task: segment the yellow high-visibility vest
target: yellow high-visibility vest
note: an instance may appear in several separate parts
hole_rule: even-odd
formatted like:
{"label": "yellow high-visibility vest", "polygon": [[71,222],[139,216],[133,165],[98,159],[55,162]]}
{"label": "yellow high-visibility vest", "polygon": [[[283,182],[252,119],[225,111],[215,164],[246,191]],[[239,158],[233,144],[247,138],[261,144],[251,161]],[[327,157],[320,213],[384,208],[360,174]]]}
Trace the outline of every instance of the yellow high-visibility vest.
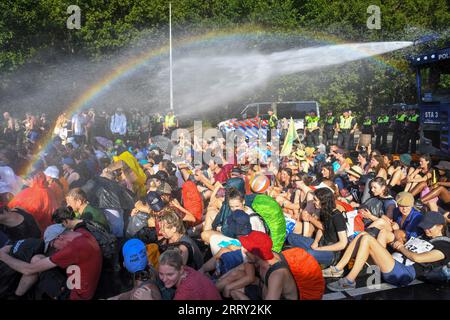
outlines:
{"label": "yellow high-visibility vest", "polygon": [[339,128],[342,129],[350,129],[352,128],[352,124],[353,118],[354,117],[350,116],[347,118],[341,115],[340,118]]}
{"label": "yellow high-visibility vest", "polygon": [[320,118],[317,116],[313,117],[309,116],[306,116],[305,119],[307,123],[307,129],[311,130],[310,131],[318,127],[319,122]]}
{"label": "yellow high-visibility vest", "polygon": [[168,127],[174,127],[175,125],[175,117],[173,114],[172,116],[166,115],[165,118],[165,126]]}

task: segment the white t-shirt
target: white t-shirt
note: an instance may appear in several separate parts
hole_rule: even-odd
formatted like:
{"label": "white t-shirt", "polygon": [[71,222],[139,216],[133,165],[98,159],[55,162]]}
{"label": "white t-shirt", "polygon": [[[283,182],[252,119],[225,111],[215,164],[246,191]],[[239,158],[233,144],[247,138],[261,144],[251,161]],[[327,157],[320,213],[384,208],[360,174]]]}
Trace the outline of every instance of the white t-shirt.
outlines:
{"label": "white t-shirt", "polygon": [[265,233],[266,233],[266,229],[262,217],[256,213],[250,208],[245,206],[244,211],[249,215],[255,214],[254,215],[250,217],[250,221],[252,228],[253,231],[259,231]]}

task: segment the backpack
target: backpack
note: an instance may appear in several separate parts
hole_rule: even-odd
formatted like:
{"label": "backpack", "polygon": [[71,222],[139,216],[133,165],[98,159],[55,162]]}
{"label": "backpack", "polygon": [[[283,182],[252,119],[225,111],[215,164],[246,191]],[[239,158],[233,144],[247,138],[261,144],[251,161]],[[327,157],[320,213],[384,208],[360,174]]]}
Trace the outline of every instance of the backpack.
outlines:
{"label": "backpack", "polygon": [[342,214],[346,220],[347,231],[347,237],[350,238],[356,235],[361,232],[363,232],[365,228],[364,223],[362,216],[358,212],[358,210],[351,210],[353,211],[346,212],[342,212]]}
{"label": "backpack", "polygon": [[[446,265],[439,266],[434,268],[431,264],[427,266],[423,275],[424,280],[431,283],[442,283],[449,282],[450,280],[450,262]],[[449,243],[450,243],[450,239],[449,237],[441,236],[443,237],[438,237],[429,241],[431,243],[438,241],[445,241]]]}
{"label": "backpack", "polygon": [[298,290],[299,300],[321,300],[325,290],[325,282],[320,265],[314,257],[301,248],[295,247],[283,251],[279,254],[283,261],[287,264],[292,275],[295,280]]}
{"label": "backpack", "polygon": [[86,228],[93,236],[97,241],[101,250],[104,259],[108,260],[113,258],[117,254],[118,250],[117,238],[106,230],[103,226],[93,221],[87,220],[85,223]]}

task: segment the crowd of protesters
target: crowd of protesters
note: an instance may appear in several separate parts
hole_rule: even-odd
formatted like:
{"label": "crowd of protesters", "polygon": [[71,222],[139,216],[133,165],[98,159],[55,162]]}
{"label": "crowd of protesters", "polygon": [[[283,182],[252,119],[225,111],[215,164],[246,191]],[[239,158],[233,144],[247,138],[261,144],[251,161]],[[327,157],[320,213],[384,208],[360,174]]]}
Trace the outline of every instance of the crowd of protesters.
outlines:
{"label": "crowd of protesters", "polygon": [[[340,145],[317,145],[306,147],[300,142],[293,144],[290,154],[277,160],[255,161],[252,155],[255,149],[247,139],[236,141],[231,157],[226,152],[225,138],[207,139],[196,137],[191,141],[182,137],[171,140],[171,133],[180,125],[173,113],[150,116],[137,110],[127,113],[119,108],[111,115],[91,109],[71,115],[63,114],[50,123],[44,114],[38,116],[27,114],[24,121],[5,112],[0,141],[0,299],[34,299],[81,300],[102,298],[125,300],[203,300],[320,299],[326,289],[333,291],[353,290],[356,286],[356,280],[368,263],[380,267],[383,281],[396,286],[406,286],[415,279],[435,281],[445,278],[450,260],[450,239],[447,234],[450,175],[450,162],[442,161],[434,163],[428,155],[382,154],[371,146],[349,150]],[[104,283],[123,278],[124,273],[130,281],[114,290],[103,290]],[[173,147],[178,149],[184,160],[173,156]],[[340,278],[334,282],[323,278]]]}

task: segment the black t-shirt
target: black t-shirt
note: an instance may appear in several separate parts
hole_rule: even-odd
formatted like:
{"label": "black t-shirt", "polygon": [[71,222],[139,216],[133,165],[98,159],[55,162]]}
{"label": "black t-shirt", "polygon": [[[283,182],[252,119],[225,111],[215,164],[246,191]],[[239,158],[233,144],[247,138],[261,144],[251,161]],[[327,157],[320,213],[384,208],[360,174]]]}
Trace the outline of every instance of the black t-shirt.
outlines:
{"label": "black t-shirt", "polygon": [[14,208],[11,210],[19,214],[24,218],[23,222],[16,226],[12,227],[0,226],[0,230],[6,234],[10,241],[16,241],[27,238],[41,238],[41,232],[33,216],[23,210],[19,208]]}
{"label": "black t-shirt", "polygon": [[324,228],[323,232],[323,236],[320,242],[320,246],[326,246],[334,244],[339,242],[338,232],[346,231],[346,221],[344,216],[338,210],[334,210],[331,219],[325,221],[321,216],[321,220]]}
{"label": "black t-shirt", "polygon": [[450,262],[450,243],[449,241],[441,240],[437,240],[431,243],[434,246],[432,250],[437,250],[443,253],[445,257],[443,260],[438,261],[431,263],[419,264],[421,263],[416,263],[413,265],[416,272],[416,278],[417,278],[423,275],[425,270],[431,267],[434,268],[446,265]]}
{"label": "black t-shirt", "polygon": [[[39,254],[43,254],[44,250],[44,240],[31,238],[17,241],[12,243],[12,247],[9,253],[14,258],[30,263],[33,256]],[[0,261],[0,299],[6,298],[9,295],[13,294],[15,289],[16,289],[22,275],[18,272],[14,270],[4,263]]]}

